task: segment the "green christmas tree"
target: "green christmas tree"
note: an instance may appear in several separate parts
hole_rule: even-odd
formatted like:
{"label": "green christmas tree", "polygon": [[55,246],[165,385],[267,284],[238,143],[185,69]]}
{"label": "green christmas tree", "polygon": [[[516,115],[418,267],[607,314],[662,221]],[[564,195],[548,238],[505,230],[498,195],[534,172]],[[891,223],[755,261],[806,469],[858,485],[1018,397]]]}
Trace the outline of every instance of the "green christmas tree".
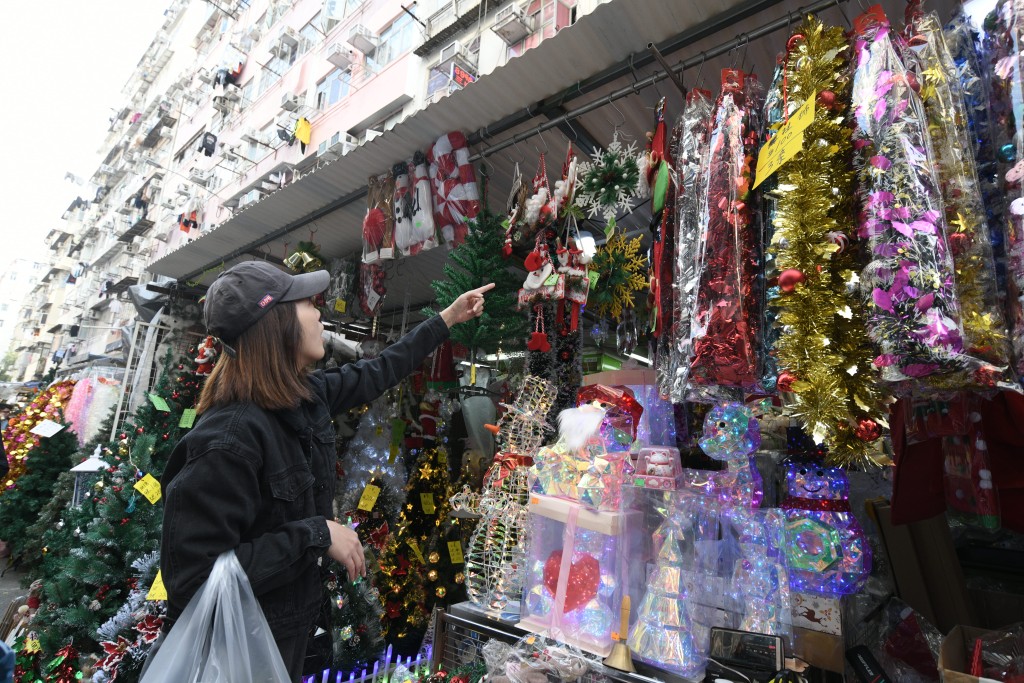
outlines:
{"label": "green christmas tree", "polygon": [[428,606],[433,607],[450,605],[467,599],[465,583],[465,562],[464,555],[471,535],[476,523],[476,519],[449,516],[442,525],[431,537],[426,555],[425,590]]}
{"label": "green christmas tree", "polygon": [[[521,278],[507,269],[507,263],[503,258],[504,230],[498,217],[485,208],[468,226],[469,230],[466,240],[449,254],[449,261],[443,266],[446,279],[434,281],[431,285],[436,294],[437,310],[442,310],[448,306],[461,294],[491,282],[495,283],[495,288],[486,295],[483,315],[452,328],[451,338],[474,352],[495,353],[500,345],[505,351],[518,345],[525,334],[527,320],[517,311],[518,291],[521,285]],[[427,314],[434,314],[436,310],[428,310]]]}
{"label": "green christmas tree", "polygon": [[378,591],[369,579],[378,574],[375,557],[371,551],[366,554],[367,568],[367,579],[350,580],[344,568],[336,564],[332,565],[327,584],[328,594],[331,601],[331,625],[333,648],[332,666],[337,671],[359,675],[359,670],[370,667],[374,661],[379,659],[385,648],[382,624],[383,610]]}
{"label": "green christmas tree", "polygon": [[14,488],[8,491],[0,500],[0,528],[4,539],[8,542],[15,557],[21,557],[30,538],[25,530],[35,522],[43,508],[54,494],[55,485],[62,474],[68,472],[73,462],[73,455],[78,449],[77,437],[70,429],[66,428],[49,437],[41,437],[38,444],[32,451],[31,458],[27,459],[24,472],[18,479]]}
{"label": "green christmas tree", "polygon": [[448,514],[451,491],[446,452],[443,447],[423,448],[406,488],[406,503],[400,518],[397,531],[390,540],[382,558],[379,589],[385,613],[386,638],[398,654],[410,656],[415,654],[429,623],[430,611],[434,601],[426,595],[424,569],[427,563],[425,552],[430,539],[441,527]]}
{"label": "green christmas tree", "polygon": [[[194,406],[202,381],[195,374],[192,359],[197,353],[193,346],[176,362],[173,348],[166,353],[159,379],[114,440],[102,450],[109,465],[80,508],[66,510],[61,524],[43,535],[44,556],[40,572],[43,583],[43,607],[37,616],[44,656],[51,656],[70,642],[84,652],[100,654],[97,629],[121,609],[139,582],[134,562],[159,550],[162,516],[159,482],[166,460],[182,431],[192,424],[182,413]],[[134,641],[136,633],[125,633],[126,638]]]}

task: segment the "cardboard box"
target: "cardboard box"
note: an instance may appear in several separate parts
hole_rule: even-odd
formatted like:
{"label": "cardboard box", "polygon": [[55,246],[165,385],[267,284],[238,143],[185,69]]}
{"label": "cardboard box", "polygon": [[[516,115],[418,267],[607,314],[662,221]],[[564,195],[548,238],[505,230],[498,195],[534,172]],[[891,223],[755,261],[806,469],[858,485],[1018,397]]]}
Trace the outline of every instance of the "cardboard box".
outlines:
{"label": "cardboard box", "polygon": [[793,626],[793,652],[809,664],[814,667],[841,674],[845,672],[845,662],[844,657],[845,649],[843,636],[835,635]]}
{"label": "cardboard box", "polygon": [[975,627],[958,625],[953,628],[942,640],[938,666],[941,672],[941,678],[944,683],[1000,683],[994,679],[976,677],[966,673],[969,667],[970,658],[973,651],[975,640],[992,632]]}

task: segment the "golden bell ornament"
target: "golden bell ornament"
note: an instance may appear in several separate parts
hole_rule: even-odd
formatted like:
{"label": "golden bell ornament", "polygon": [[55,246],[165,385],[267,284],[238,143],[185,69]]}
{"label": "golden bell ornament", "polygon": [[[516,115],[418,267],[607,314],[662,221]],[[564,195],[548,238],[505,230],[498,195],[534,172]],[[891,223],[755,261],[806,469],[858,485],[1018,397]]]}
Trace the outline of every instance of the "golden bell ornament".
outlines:
{"label": "golden bell ornament", "polygon": [[618,632],[612,634],[615,643],[610,654],[605,658],[604,663],[608,667],[628,672],[635,672],[630,649],[627,643],[629,626],[630,596],[624,595],[622,601],[620,611],[620,628]]}

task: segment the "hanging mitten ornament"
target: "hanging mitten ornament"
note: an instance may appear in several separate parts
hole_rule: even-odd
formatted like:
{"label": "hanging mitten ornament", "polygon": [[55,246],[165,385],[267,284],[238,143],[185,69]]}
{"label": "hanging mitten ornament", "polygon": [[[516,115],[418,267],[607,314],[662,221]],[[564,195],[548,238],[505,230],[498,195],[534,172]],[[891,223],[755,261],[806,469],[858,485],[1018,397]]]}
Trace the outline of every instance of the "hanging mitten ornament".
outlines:
{"label": "hanging mitten ornament", "polygon": [[528,272],[522,288],[519,290],[518,303],[520,310],[536,301],[557,299],[562,297],[564,293],[564,277],[555,271],[554,267],[549,254],[547,245],[542,236],[538,236],[534,250],[524,259],[524,265]]}
{"label": "hanging mitten ornament", "polygon": [[543,304],[537,304],[535,307],[536,318],[535,329],[531,334],[527,346],[528,350],[533,351],[546,352],[550,351],[551,346],[545,329],[543,311]]}
{"label": "hanging mitten ornament", "polygon": [[199,350],[197,357],[193,360],[198,364],[194,374],[200,376],[207,376],[212,372],[217,352],[213,336],[207,336]]}

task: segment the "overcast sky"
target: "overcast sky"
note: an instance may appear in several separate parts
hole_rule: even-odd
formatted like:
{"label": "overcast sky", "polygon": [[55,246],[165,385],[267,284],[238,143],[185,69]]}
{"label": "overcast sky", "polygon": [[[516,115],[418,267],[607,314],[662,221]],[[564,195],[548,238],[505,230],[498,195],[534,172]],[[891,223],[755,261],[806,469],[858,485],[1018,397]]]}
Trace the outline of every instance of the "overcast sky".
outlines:
{"label": "overcast sky", "polygon": [[163,13],[171,0],[53,0],[33,2],[3,0],[0,4],[0,41],[6,56],[0,70],[0,129],[5,133],[0,169],[0,265],[15,256],[37,257],[46,252],[43,240],[49,230],[61,226],[63,209],[84,189],[64,180],[66,171],[88,179],[100,161],[98,153],[104,139],[112,109],[124,105],[121,89],[164,20]]}

